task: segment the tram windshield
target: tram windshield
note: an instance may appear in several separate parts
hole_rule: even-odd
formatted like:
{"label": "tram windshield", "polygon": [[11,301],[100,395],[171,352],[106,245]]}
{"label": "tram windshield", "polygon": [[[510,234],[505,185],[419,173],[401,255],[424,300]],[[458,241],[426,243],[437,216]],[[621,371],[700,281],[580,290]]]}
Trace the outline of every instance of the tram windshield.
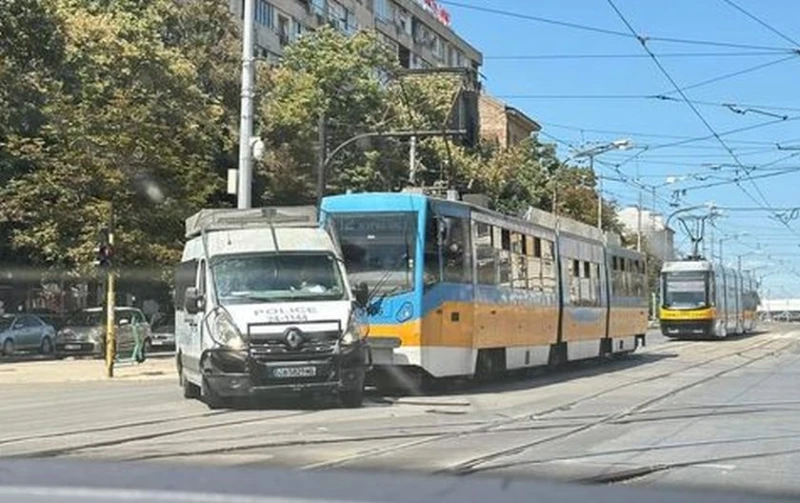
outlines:
{"label": "tram windshield", "polygon": [[370,290],[386,294],[411,291],[414,287],[414,258],[417,240],[417,213],[405,212],[365,213],[337,214],[333,218],[344,257],[348,274],[351,284],[355,285],[365,282]]}
{"label": "tram windshield", "polygon": [[708,289],[708,273],[704,272],[671,272],[663,275],[662,279],[663,285],[663,307],[670,309],[692,309],[707,306],[709,294]]}

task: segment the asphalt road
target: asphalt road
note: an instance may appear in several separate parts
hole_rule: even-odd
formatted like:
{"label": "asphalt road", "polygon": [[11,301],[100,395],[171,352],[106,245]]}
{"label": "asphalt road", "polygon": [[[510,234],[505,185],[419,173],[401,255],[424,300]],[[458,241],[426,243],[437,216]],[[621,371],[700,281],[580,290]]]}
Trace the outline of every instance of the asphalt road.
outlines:
{"label": "asphalt road", "polygon": [[480,386],[469,386],[452,393],[420,397],[383,397],[372,394],[363,410],[318,407],[294,403],[267,404],[240,410],[211,411],[199,402],[183,400],[174,377],[142,381],[102,381],[71,383],[5,384],[0,389],[0,456],[130,461],[225,466],[275,466],[309,470],[337,469],[453,473],[462,475],[531,477],[619,485],[701,487],[750,492],[800,495],[800,326],[774,326],[761,334],[718,341],[668,341],[652,333],[645,349],[615,362],[577,364],[557,372]]}

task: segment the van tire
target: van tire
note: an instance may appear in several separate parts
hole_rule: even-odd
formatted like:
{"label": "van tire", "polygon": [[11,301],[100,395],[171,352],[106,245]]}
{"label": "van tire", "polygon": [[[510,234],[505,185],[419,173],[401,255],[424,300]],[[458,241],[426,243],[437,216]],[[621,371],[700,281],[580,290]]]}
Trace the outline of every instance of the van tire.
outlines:
{"label": "van tire", "polygon": [[355,388],[344,390],[340,392],[339,397],[342,404],[345,408],[361,408],[363,405],[364,395],[364,391],[363,386]]}
{"label": "van tire", "polygon": [[183,390],[183,397],[186,399],[199,399],[201,395],[201,391],[200,387],[195,384],[190,382],[185,376],[182,368],[179,375],[180,384]]}
{"label": "van tire", "polygon": [[204,377],[200,389],[200,399],[206,404],[209,409],[214,410],[229,408],[232,405],[230,400],[220,396],[208,385],[207,381]]}

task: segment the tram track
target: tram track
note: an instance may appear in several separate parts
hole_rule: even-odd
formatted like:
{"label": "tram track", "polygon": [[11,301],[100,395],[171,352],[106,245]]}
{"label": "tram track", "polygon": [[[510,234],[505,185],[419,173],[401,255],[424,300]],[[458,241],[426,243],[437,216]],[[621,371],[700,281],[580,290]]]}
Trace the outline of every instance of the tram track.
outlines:
{"label": "tram track", "polygon": [[[463,475],[494,469],[490,467],[482,470],[479,466],[501,458],[518,454],[538,446],[548,443],[563,440],[593,428],[622,419],[673,396],[706,383],[730,373],[737,371],[764,359],[775,355],[797,344],[792,341],[762,355],[747,360],[741,363],[672,389],[666,392],[639,402],[625,410],[607,415],[600,419],[572,429],[543,438],[502,449],[457,463],[439,471],[441,473],[447,473]],[[738,351],[727,357],[755,350],[780,341],[771,340],[751,348]]]}
{"label": "tram track", "polygon": [[[478,433],[486,433],[501,427],[527,420],[534,417],[538,419],[576,406],[622,389],[666,378],[728,358],[772,344],[777,341],[770,339],[735,349],[671,371],[663,372],[654,376],[646,376],[583,396],[536,413],[527,412],[487,423],[475,428],[414,439],[408,442],[388,446],[376,447],[331,460],[327,460],[302,466],[302,470],[312,470],[336,468],[358,461],[363,461],[370,458],[387,454],[392,454],[409,449],[433,443],[457,438]],[[629,410],[623,415],[615,414],[604,416],[599,420],[577,426],[564,433],[553,435],[542,440],[546,442],[567,437],[617,418],[626,417],[637,410]],[[465,474],[473,459],[446,468],[440,472]],[[528,449],[527,445],[505,449],[489,455],[500,457],[511,454],[518,449]],[[653,399],[639,405],[638,410],[657,401]],[[481,457],[473,460],[476,466],[485,462]],[[672,391],[657,398],[664,399],[676,392]],[[736,368],[740,368],[756,361],[750,360]],[[697,383],[683,388],[695,387]],[[542,442],[537,440],[532,446]],[[728,369],[725,373],[736,369]],[[787,347],[795,343],[791,342]]]}
{"label": "tram track", "polygon": [[[353,455],[304,466],[303,469],[321,469],[338,466],[384,454],[399,451],[434,442],[470,435],[504,431],[499,428],[530,419],[538,419],[568,409],[626,387],[634,386],[657,379],[667,378],[736,354],[753,350],[775,341],[768,340],[738,348],[671,371],[645,376],[590,393],[538,412],[529,411],[500,419],[485,421],[472,421],[472,426],[455,425],[459,429],[452,431],[453,424],[446,425],[447,431],[409,431],[393,435],[379,429],[374,434],[332,439],[313,439],[291,440],[225,447],[172,454],[162,453],[144,454],[133,459],[154,459],[164,457],[189,457],[197,455],[277,448],[296,445],[318,445],[353,442],[366,442],[395,439],[408,441],[390,446],[369,448]],[[242,425],[255,424],[321,413],[321,409],[270,416],[183,426],[164,431],[154,431],[104,440],[86,442],[54,448],[33,450],[12,457],[55,457],[75,454],[87,450],[117,447],[129,444],[167,438],[193,431],[209,431]],[[0,441],[0,445],[18,444],[32,441],[114,431],[225,416],[231,411],[219,411],[126,423],[81,430],[74,430],[13,438]],[[573,425],[556,424],[528,426],[527,431],[570,428],[586,428],[585,424]],[[513,407],[524,407],[524,403]]]}

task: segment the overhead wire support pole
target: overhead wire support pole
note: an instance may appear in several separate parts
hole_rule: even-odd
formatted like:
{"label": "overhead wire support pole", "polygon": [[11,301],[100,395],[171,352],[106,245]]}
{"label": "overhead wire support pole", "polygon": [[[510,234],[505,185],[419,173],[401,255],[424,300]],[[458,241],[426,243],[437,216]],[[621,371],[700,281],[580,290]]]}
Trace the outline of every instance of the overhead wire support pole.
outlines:
{"label": "overhead wire support pole", "polygon": [[[116,344],[115,299],[116,295],[115,286],[115,275],[111,263],[104,265],[107,269],[106,314],[106,330],[105,353],[106,375],[109,379],[114,376],[114,365],[116,357]],[[113,204],[111,210],[110,224],[108,229],[107,240],[109,250],[113,250],[115,243],[115,222]]]}
{"label": "overhead wire support pole", "polygon": [[244,0],[242,56],[240,126],[239,151],[238,196],[237,205],[238,209],[246,209],[251,207],[252,199],[252,151],[251,140],[253,133],[253,98],[254,76],[254,8],[255,0]]}

